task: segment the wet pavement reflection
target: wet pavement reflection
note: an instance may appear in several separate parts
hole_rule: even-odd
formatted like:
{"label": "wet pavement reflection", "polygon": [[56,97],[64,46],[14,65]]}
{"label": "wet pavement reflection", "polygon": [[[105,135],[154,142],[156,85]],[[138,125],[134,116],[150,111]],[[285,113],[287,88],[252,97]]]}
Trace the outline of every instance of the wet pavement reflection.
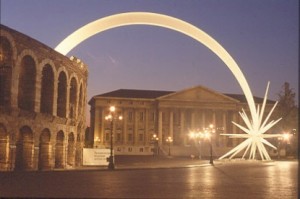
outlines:
{"label": "wet pavement reflection", "polygon": [[270,162],[248,161],[243,161],[239,162],[220,162],[212,166],[208,164],[189,167],[172,168],[140,169],[118,169],[114,171],[100,170],[76,171],[27,172],[4,172],[0,173],[0,197],[9,197],[70,198],[186,198],[225,199],[254,199],[258,198],[267,199],[288,199],[297,198],[298,194],[298,187],[297,183],[298,175],[298,161],[278,161]]}

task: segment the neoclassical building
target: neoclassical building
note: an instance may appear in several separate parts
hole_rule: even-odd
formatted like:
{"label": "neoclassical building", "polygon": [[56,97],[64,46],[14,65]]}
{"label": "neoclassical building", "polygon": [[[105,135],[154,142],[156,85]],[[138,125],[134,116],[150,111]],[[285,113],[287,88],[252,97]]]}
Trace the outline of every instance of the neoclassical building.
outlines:
{"label": "neoclassical building", "polygon": [[85,116],[88,71],[87,66],[78,59],[74,57],[68,58],[36,40],[1,24],[0,29],[0,143],[0,171],[11,170],[50,170],[56,168],[66,168],[73,167],[81,163],[81,154],[85,129],[86,129]]}
{"label": "neoclassical building", "polygon": [[[89,102],[91,109],[91,135],[90,139],[94,141],[94,147],[100,147],[109,148],[110,144],[111,122],[104,119],[109,113],[109,106],[116,106],[116,114],[124,116],[122,121],[115,120],[113,126],[113,142],[115,154],[149,155],[153,153],[154,143],[153,137],[155,134],[160,153],[167,153],[170,147],[172,155],[187,155],[191,154],[207,156],[209,152],[209,142],[204,139],[194,140],[189,135],[191,131],[202,131],[212,123],[214,130],[212,134],[213,156],[220,156],[243,140],[229,138],[219,134],[228,133],[242,133],[240,129],[233,125],[232,121],[243,124],[238,112],[243,109],[249,113],[248,107],[244,95],[230,94],[223,94],[202,86],[197,86],[176,92],[170,91],[137,90],[127,89],[122,89],[94,96]],[[271,109],[275,101],[267,101],[267,109]],[[262,103],[264,99],[255,97],[255,103]],[[168,137],[172,137],[172,144],[167,141]]]}

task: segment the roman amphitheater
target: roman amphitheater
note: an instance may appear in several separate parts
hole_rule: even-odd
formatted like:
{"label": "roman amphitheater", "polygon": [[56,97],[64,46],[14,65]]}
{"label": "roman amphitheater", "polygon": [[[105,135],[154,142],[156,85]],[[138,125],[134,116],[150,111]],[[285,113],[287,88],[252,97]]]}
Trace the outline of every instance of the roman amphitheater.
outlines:
{"label": "roman amphitheater", "polygon": [[36,40],[3,25],[0,28],[0,142],[0,171],[15,170],[45,170],[73,168],[80,165],[82,156],[81,152],[84,142],[84,133],[86,128],[85,117],[85,113],[87,102],[87,81],[88,71],[87,66],[78,59],[74,57],[68,58]]}

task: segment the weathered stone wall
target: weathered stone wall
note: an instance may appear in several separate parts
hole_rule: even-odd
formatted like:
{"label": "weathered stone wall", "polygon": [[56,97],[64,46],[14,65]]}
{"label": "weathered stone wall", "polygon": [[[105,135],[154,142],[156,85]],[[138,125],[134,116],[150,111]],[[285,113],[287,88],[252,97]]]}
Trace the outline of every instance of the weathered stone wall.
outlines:
{"label": "weathered stone wall", "polygon": [[[69,168],[81,165],[81,151],[84,141],[84,135],[86,127],[85,121],[85,117],[87,90],[87,79],[88,73],[87,66],[78,59],[74,57],[69,58],[64,56],[47,46],[23,34],[0,24],[0,119],[0,171],[11,170],[50,170],[56,168]],[[58,109],[63,109],[64,117],[57,116]],[[65,77],[65,82],[59,81],[61,76]]]}

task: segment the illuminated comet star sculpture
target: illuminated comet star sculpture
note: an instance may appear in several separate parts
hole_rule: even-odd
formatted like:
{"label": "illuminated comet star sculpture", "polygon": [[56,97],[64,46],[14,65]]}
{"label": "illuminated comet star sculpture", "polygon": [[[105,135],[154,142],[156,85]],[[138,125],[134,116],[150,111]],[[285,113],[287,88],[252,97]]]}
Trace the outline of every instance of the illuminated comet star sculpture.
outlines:
{"label": "illuminated comet star sculpture", "polygon": [[220,134],[223,135],[229,136],[229,138],[245,138],[247,139],[218,159],[222,159],[229,156],[229,160],[230,159],[243,150],[246,149],[242,157],[243,159],[247,153],[250,148],[249,159],[255,159],[257,149],[258,150],[262,160],[271,160],[271,159],[264,145],[265,144],[275,149],[278,149],[264,138],[270,138],[283,136],[280,134],[266,134],[264,133],[281,120],[282,118],[277,119],[276,121],[272,120],[272,121],[268,123],[270,117],[278,102],[276,102],[271,110],[265,119],[263,121],[263,115],[266,103],[269,86],[269,81],[268,83],[261,110],[258,104],[256,111],[256,114],[252,115],[252,120],[251,122],[243,109],[242,112],[239,112],[241,116],[247,127],[242,126],[232,121],[232,123],[238,127],[247,134]]}
{"label": "illuminated comet star sculpture", "polygon": [[240,113],[246,124],[247,128],[234,123],[237,126],[247,133],[243,135],[239,134],[224,134],[230,136],[230,138],[248,138],[244,142],[239,145],[220,158],[221,159],[230,155],[230,159],[245,148],[247,148],[243,158],[251,146],[250,158],[255,158],[256,150],[258,148],[262,158],[269,160],[270,158],[263,144],[268,145],[276,149],[277,148],[263,138],[279,137],[281,135],[265,135],[264,133],[273,126],[280,120],[270,122],[268,125],[267,122],[277,103],[276,103],[262,125],[261,123],[266,102],[266,97],[269,85],[268,85],[261,112],[260,110],[255,108],[255,104],[251,90],[245,77],[238,65],[226,50],[214,39],[209,35],[197,27],[191,24],[176,18],[166,15],[156,13],[140,12],[130,12],[128,13],[122,13],[113,15],[96,20],[78,29],[62,41],[55,49],[57,51],[64,55],[71,51],[73,48],[88,38],[96,34],[113,28],[131,25],[148,25],[166,28],[183,33],[201,43],[217,55],[226,65],[229,68],[240,85],[245,95],[249,108],[252,119],[252,121],[250,121],[244,111]]}

